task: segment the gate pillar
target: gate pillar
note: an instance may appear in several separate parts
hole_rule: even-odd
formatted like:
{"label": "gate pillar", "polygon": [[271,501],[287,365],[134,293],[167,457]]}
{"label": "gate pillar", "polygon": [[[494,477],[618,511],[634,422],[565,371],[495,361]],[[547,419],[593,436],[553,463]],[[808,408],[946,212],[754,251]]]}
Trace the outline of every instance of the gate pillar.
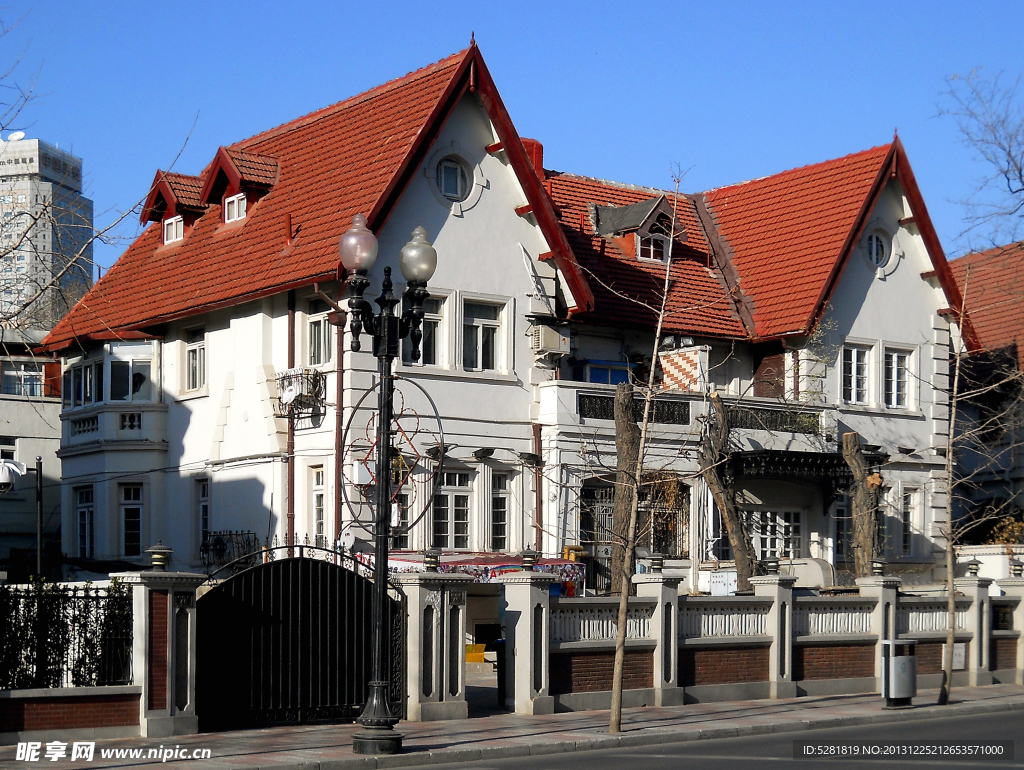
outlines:
{"label": "gate pillar", "polygon": [[550,585],[560,579],[555,574],[534,572],[532,568],[506,573],[499,578],[504,588],[506,638],[505,648],[506,664],[506,706],[518,714],[554,714],[554,697],[550,695],[549,667],[550,657]]}
{"label": "gate pillar", "polygon": [[399,574],[397,578],[406,594],[408,610],[407,679],[407,720],[412,721],[428,721],[467,718],[465,645],[467,584],[472,582],[472,577],[462,574],[443,574],[435,572]]}
{"label": "gate pillar", "polygon": [[161,737],[198,733],[198,720],[195,709],[196,589],[207,577],[202,574],[164,571],[171,550],[159,544],[146,553],[153,553],[153,568],[148,571],[115,575],[123,582],[133,586],[133,668],[135,684],[141,685],[140,712],[141,735],[145,737]]}

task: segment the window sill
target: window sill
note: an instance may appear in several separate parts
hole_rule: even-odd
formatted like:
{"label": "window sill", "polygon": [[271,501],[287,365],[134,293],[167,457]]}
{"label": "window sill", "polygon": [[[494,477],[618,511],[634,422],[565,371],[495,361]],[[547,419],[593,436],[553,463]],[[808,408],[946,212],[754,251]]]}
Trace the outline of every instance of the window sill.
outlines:
{"label": "window sill", "polygon": [[175,400],[179,402],[188,401],[209,396],[209,390],[208,385],[192,391],[186,391],[178,395]]}
{"label": "window sill", "polygon": [[495,371],[471,371],[448,369],[437,367],[424,367],[401,365],[397,368],[397,374],[408,377],[421,377],[433,379],[440,379],[470,381],[479,381],[483,380],[500,383],[515,384],[519,382],[519,378],[514,374],[506,374]]}
{"label": "window sill", "polygon": [[915,409],[888,408],[871,405],[849,404],[841,403],[836,407],[842,412],[875,416],[889,417],[901,419],[920,420],[924,420],[925,416],[922,411]]}

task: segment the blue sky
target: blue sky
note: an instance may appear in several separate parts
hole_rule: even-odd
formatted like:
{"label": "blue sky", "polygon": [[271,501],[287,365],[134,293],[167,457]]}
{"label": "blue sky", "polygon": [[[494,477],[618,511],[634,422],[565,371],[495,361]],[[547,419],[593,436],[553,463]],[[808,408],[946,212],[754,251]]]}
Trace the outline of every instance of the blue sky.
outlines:
{"label": "blue sky", "polygon": [[[21,24],[1,41],[4,66],[22,57],[13,79],[23,83],[38,70],[38,95],[21,120],[28,133],[81,155],[99,226],[107,224],[144,196],[157,167],[196,174],[219,147],[350,96],[465,48],[473,31],[519,133],[543,141],[547,168],[644,185],[670,188],[672,163],[689,169],[683,190],[698,191],[832,158],[887,142],[898,127],[946,252],[953,255],[964,250],[962,201],[983,169],[960,142],[952,120],[936,117],[946,77],[979,67],[1018,75],[1024,67],[1019,35],[1024,23],[1024,3],[931,2],[737,3],[483,2],[231,3],[12,2],[1,17]],[[96,261],[108,267],[125,246],[99,246]],[[140,231],[134,215],[118,231],[128,239]]]}

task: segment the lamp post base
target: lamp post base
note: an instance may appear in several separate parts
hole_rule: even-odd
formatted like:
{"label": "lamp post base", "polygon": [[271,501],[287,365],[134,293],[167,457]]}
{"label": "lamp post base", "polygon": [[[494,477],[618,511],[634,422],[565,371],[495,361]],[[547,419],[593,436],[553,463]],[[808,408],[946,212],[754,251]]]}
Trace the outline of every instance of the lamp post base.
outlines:
{"label": "lamp post base", "polygon": [[401,753],[403,736],[392,727],[365,727],[353,735],[353,753],[361,755],[387,755]]}

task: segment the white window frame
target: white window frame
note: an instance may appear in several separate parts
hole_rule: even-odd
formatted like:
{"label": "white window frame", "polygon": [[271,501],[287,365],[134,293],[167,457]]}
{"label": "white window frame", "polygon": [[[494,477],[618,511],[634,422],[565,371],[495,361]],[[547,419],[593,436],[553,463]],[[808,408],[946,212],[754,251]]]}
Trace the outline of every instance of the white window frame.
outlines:
{"label": "white window frame", "polygon": [[[472,473],[464,470],[442,470],[442,482],[434,496],[431,506],[431,547],[447,550],[469,550],[471,545],[471,535],[470,528],[472,501]],[[444,528],[442,533],[438,526],[443,524]],[[441,500],[444,505],[439,507]]]}
{"label": "white window frame", "polygon": [[210,500],[211,482],[209,478],[200,478],[195,480],[195,495],[199,534],[199,543],[201,547],[206,540],[211,530],[211,511]]}
{"label": "white window frame", "polygon": [[[669,246],[669,238],[663,235],[652,233],[642,236],[638,233],[636,237],[636,258],[644,262],[665,263],[668,257],[670,251]],[[644,256],[645,245],[649,244],[649,250],[652,255],[657,251],[656,246],[656,242],[660,243],[661,257],[649,256]]]}
{"label": "white window frame", "polygon": [[0,362],[0,380],[3,394],[30,397],[43,397],[45,375],[42,361],[18,359],[11,359]]}
{"label": "white window frame", "polygon": [[[425,302],[424,315],[421,327],[422,337],[420,348],[420,359],[415,363],[408,358],[411,345],[408,336],[402,343],[402,365],[407,366],[445,368],[447,362],[447,333],[446,314],[450,304],[448,295],[432,294]],[[425,360],[425,350],[424,343],[427,338],[427,324],[433,325],[435,349],[435,359],[432,363]],[[427,302],[439,302],[439,312],[427,312],[426,307]]]}
{"label": "white window frame", "polygon": [[73,487],[77,525],[79,558],[93,558],[95,553],[95,491],[92,485]]}
{"label": "white window frame", "polygon": [[[459,362],[461,370],[469,372],[484,372],[507,373],[511,368],[508,362],[511,332],[509,328],[510,300],[476,295],[462,294],[459,305],[460,316],[459,353]],[[466,331],[469,326],[482,330],[488,329],[494,332],[493,349],[493,367],[484,369],[482,358],[484,333],[479,331],[476,341],[476,366],[466,366]],[[465,311],[468,304],[494,307],[497,311],[497,319],[470,319]]]}
{"label": "white window frame", "polygon": [[[119,520],[121,524],[121,538],[122,554],[126,557],[142,557],[144,505],[143,501],[144,493],[142,483],[127,483],[118,485],[119,515]],[[129,552],[129,529],[128,522],[129,511],[136,511],[133,518],[137,515],[137,528],[138,540],[136,552]]]}
{"label": "white window frame", "polygon": [[[509,548],[510,516],[510,490],[512,479],[512,474],[507,472],[493,472],[491,476],[489,530],[489,550],[496,552],[508,552]],[[499,537],[502,542],[499,545]]]}
{"label": "white window frame", "polygon": [[185,330],[184,381],[184,392],[193,393],[207,388],[208,369],[206,332],[205,327],[197,327]]}
{"label": "white window frame", "polygon": [[[454,203],[464,202],[469,196],[472,189],[473,179],[472,171],[467,168],[465,162],[455,155],[449,155],[438,161],[436,169],[436,183],[441,196]],[[445,173],[446,169],[454,169],[457,173],[457,189],[453,193],[445,188]]]}
{"label": "white window frame", "polygon": [[[912,351],[893,347],[885,347],[883,354],[883,383],[882,391],[884,404],[887,408],[904,410],[913,408],[912,388],[913,372],[912,368],[914,359]],[[902,359],[903,382],[902,403],[900,403],[899,380],[890,374],[894,369],[897,374],[900,370],[899,364]]]}
{"label": "white window frame", "polygon": [[833,506],[833,517],[835,524],[835,530],[833,544],[833,562],[841,560],[848,562],[853,561],[853,524],[850,500],[848,495],[842,494],[837,496]]}
{"label": "white window frame", "polygon": [[316,465],[309,468],[310,488],[310,529],[314,535],[313,540],[314,545],[323,548],[331,547],[327,531],[327,498],[326,471],[324,465]]}
{"label": "white window frame", "polygon": [[750,529],[756,558],[763,560],[770,557],[782,558],[802,558],[805,539],[803,533],[804,523],[801,511],[766,508],[745,511],[745,515],[749,518]]}
{"label": "white window frame", "polygon": [[228,223],[241,220],[245,218],[247,214],[247,201],[245,193],[240,193],[224,199],[224,222]]}
{"label": "white window frame", "polygon": [[[391,527],[408,527],[410,518],[410,495],[404,492],[395,494],[393,504],[391,522]],[[391,535],[389,547],[393,550],[409,550],[411,542],[411,533],[408,529],[403,532]]]}
{"label": "white window frame", "polygon": [[[323,366],[331,363],[333,359],[333,346],[335,341],[333,328],[328,319],[330,309],[307,313],[307,362],[309,366]],[[315,301],[310,299],[310,303]]]}
{"label": "white window frame", "polygon": [[184,235],[183,216],[176,216],[163,220],[163,243],[166,245],[183,240]]}
{"label": "white window frame", "polygon": [[917,517],[917,511],[920,505],[920,490],[915,487],[903,487],[900,499],[900,542],[899,555],[909,557],[913,556],[914,546],[914,528]]}
{"label": "white window frame", "polygon": [[[840,380],[840,401],[846,404],[863,406],[871,404],[872,388],[872,369],[873,347],[851,343],[843,346],[840,356],[839,376]],[[863,365],[863,375],[858,375],[856,370],[859,365]],[[848,375],[848,359],[850,363],[850,370]],[[849,377],[849,387],[846,386]]]}

